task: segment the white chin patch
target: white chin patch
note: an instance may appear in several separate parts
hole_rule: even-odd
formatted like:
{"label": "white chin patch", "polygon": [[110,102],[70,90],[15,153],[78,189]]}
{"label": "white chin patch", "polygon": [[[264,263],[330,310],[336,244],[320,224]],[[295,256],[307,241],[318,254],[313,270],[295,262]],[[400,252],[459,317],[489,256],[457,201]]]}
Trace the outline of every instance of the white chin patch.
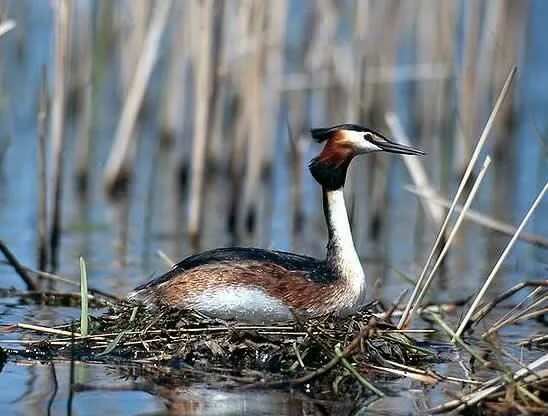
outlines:
{"label": "white chin patch", "polygon": [[361,153],[366,153],[383,150],[379,147],[364,138],[364,132],[355,131],[353,130],[345,130],[344,133],[345,137],[345,141],[351,145]]}

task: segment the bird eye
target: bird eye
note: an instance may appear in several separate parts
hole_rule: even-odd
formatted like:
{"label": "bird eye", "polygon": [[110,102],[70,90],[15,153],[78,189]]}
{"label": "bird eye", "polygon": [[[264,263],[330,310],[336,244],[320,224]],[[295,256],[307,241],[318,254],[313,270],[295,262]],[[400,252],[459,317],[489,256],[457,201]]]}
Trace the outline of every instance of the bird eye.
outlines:
{"label": "bird eye", "polygon": [[368,132],[365,132],[363,137],[364,137],[365,140],[370,141],[375,141],[375,139],[374,135]]}

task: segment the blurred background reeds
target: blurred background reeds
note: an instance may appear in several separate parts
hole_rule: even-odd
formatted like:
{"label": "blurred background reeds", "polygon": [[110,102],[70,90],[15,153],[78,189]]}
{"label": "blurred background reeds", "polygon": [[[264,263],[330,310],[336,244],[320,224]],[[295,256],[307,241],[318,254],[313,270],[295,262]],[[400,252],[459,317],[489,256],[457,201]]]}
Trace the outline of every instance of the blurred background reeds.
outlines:
{"label": "blurred background reeds", "polygon": [[[308,128],[349,122],[366,125],[389,135],[386,114],[395,113],[412,144],[428,152],[419,162],[432,189],[450,200],[500,89],[513,64],[518,67],[517,78],[499,114],[486,147],[494,162],[474,203],[475,210],[509,224],[517,223],[546,179],[548,59],[543,16],[548,16],[548,6],[544,1],[362,0],[351,1],[167,0],[150,1],[66,0],[45,1],[1,0],[0,23],[15,22],[16,26],[0,35],[0,235],[25,264],[77,275],[79,255],[86,258],[90,283],[122,295],[129,289],[167,267],[157,253],[159,249],[175,260],[199,250],[230,245],[254,245],[323,256],[325,235],[319,188],[307,172],[307,161],[320,150],[309,138]],[[371,282],[392,300],[406,284],[400,273],[413,277],[420,270],[446,208],[434,202],[426,213],[418,197],[403,188],[413,180],[399,157],[374,154],[353,162],[346,188],[355,241]],[[477,287],[478,279],[491,267],[509,237],[469,221],[458,234],[437,283],[440,297],[462,297]],[[545,276],[547,256],[539,244],[519,243],[506,265],[499,283],[508,288],[524,276]],[[548,205],[543,202],[527,231],[546,236]],[[19,284],[7,271],[8,284]]]}

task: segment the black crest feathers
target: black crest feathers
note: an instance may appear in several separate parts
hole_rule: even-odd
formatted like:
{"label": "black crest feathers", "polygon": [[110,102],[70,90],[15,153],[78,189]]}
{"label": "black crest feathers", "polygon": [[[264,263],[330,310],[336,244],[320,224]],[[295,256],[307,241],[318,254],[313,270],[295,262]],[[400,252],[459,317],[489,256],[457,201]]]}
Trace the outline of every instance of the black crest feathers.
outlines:
{"label": "black crest feathers", "polygon": [[355,124],[340,124],[342,125],[331,126],[333,127],[311,129],[310,132],[314,140],[319,143],[323,142],[329,139],[336,131],[343,130],[366,131],[370,130],[366,128]]}

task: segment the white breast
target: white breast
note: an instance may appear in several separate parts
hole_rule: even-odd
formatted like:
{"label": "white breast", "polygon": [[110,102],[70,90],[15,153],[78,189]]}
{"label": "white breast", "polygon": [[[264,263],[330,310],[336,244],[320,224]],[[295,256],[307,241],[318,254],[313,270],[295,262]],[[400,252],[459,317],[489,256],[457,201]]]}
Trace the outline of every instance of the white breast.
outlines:
{"label": "white breast", "polygon": [[259,288],[236,286],[220,286],[189,297],[186,306],[190,307],[208,316],[224,319],[230,318],[250,322],[265,322],[291,320],[293,316],[289,308],[281,301],[271,296],[263,290]]}

